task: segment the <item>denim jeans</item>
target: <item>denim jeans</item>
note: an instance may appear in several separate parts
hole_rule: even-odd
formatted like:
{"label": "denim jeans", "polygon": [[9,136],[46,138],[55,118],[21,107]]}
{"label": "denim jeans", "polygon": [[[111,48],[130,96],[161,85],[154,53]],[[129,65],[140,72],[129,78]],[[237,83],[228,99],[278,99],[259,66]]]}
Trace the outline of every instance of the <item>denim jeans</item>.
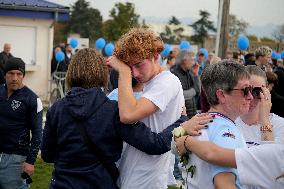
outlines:
{"label": "denim jeans", "polygon": [[180,159],[180,157],[176,155],[175,156],[174,173],[173,171],[174,175],[174,176],[176,180],[182,180],[182,178],[183,180],[181,171],[178,166]]}
{"label": "denim jeans", "polygon": [[21,178],[22,169],[22,165],[26,158],[25,156],[18,155],[14,154],[10,154],[0,153],[0,189],[27,189],[28,187],[25,182],[26,181]]}

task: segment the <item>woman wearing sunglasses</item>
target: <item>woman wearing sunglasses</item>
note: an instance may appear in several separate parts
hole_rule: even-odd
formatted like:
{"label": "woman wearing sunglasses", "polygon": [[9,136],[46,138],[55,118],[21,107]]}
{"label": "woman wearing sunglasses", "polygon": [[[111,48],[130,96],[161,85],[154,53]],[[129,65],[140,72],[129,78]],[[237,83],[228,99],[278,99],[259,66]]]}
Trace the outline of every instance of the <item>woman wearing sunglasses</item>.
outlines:
{"label": "woman wearing sunglasses", "polygon": [[[233,149],[223,148],[207,141],[199,141],[195,138],[190,136],[184,136],[176,139],[176,148],[180,155],[189,150],[202,159],[212,164],[229,167],[237,168],[241,186],[246,189],[260,189],[267,188],[280,189],[284,188],[284,166],[283,162],[284,154],[284,149],[283,145],[284,141],[284,118],[270,112],[271,106],[271,96],[268,89],[266,87],[267,83],[266,74],[257,66],[247,66],[246,69],[250,74],[250,86],[242,88],[234,88],[229,90],[241,91],[245,97],[251,95],[255,98],[251,101],[249,112],[237,118],[235,122],[241,131],[249,148],[243,148]],[[274,140],[275,144],[266,144],[262,145],[261,135],[261,128],[270,128],[265,132],[273,135],[267,140]]]}
{"label": "woman wearing sunglasses", "polygon": [[[253,95],[253,99],[250,104],[249,113],[242,115],[235,120],[236,125],[238,126],[242,133],[246,141],[248,147],[260,145],[262,143],[261,138],[261,127],[272,128],[273,134],[272,132],[269,140],[273,140],[274,136],[274,143],[284,143],[284,118],[270,112],[272,104],[271,101],[271,96],[268,89],[264,86],[267,86],[267,80],[265,72],[261,68],[257,66],[246,66],[246,70],[250,73],[250,80],[251,88],[243,89],[244,95],[247,95],[248,91]],[[261,100],[259,93],[266,94],[266,100]]]}

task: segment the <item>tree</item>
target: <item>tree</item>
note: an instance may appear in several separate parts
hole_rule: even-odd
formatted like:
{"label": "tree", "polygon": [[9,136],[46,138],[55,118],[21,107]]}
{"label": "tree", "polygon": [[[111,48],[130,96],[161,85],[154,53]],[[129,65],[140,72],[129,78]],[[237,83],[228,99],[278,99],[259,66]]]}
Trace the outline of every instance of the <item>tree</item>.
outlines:
{"label": "tree", "polygon": [[103,23],[103,33],[106,39],[110,41],[115,41],[117,40],[132,27],[136,27],[140,26],[138,21],[139,17],[139,15],[135,13],[135,9],[134,4],[127,2],[125,4],[118,2],[120,3],[116,3],[114,8],[110,11],[110,17],[112,18]]}
{"label": "tree", "polygon": [[279,26],[278,26],[276,30],[274,31],[273,36],[275,40],[279,43],[282,43],[284,40],[284,24]]}
{"label": "tree", "polygon": [[211,14],[206,11],[204,11],[200,10],[200,14],[201,18],[195,22],[191,25],[189,25],[193,28],[194,32],[194,34],[195,35],[191,36],[192,41],[193,41],[204,46],[205,37],[206,39],[208,36],[208,31],[212,31],[216,32],[216,28],[214,27],[213,22],[209,20],[210,15]]}
{"label": "tree", "polygon": [[179,25],[182,23],[174,16],[173,15],[169,21],[170,26],[171,24],[175,25]]}
{"label": "tree", "polygon": [[257,42],[258,41],[258,37],[255,35],[249,35],[247,36],[250,42],[251,41]]}
{"label": "tree", "polygon": [[263,42],[268,42],[272,43],[276,42],[272,39],[268,37],[263,37],[259,39]]}
{"label": "tree", "polygon": [[248,23],[241,19],[239,19],[235,16],[237,15],[230,14],[229,17],[228,25],[229,29],[229,34],[230,36],[234,36],[236,37],[240,34],[245,34],[246,32],[246,30],[249,25]]}
{"label": "tree", "polygon": [[277,49],[279,52],[280,48],[280,43],[284,42],[284,24],[283,24],[279,26],[278,26],[276,30],[274,31],[273,36],[277,43]]}
{"label": "tree", "polygon": [[67,40],[68,30],[67,31],[68,25],[68,23],[59,21],[58,22],[54,22],[54,37],[53,44],[57,45],[58,44],[64,42],[68,41]]}
{"label": "tree", "polygon": [[172,16],[168,23],[169,24],[165,26],[165,28],[164,32],[160,33],[160,35],[162,39],[165,43],[174,44],[178,44],[181,40],[185,38],[186,37],[181,34],[184,32],[184,28],[180,26],[181,22],[174,16]]}
{"label": "tree", "polygon": [[146,22],[144,18],[142,21],[142,26],[141,27],[146,29],[150,27],[146,24]]}
{"label": "tree", "polygon": [[81,37],[88,38],[92,41],[102,36],[102,17],[99,10],[90,7],[89,3],[84,0],[78,0],[71,8],[71,16],[69,26],[69,31],[73,33],[79,33]]}

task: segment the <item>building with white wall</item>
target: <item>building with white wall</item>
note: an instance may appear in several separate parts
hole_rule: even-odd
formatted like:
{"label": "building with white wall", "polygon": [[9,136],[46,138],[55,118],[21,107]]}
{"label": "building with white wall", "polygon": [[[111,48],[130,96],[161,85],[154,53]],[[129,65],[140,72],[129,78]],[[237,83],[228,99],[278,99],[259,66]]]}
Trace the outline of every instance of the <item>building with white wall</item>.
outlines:
{"label": "building with white wall", "polygon": [[2,50],[4,43],[10,43],[12,46],[11,52],[13,56],[22,58],[26,64],[26,73],[24,83],[36,93],[44,101],[48,99],[50,72],[50,64],[52,56],[54,23],[59,20],[66,21],[69,19],[69,8],[57,4],[42,0],[12,0],[8,1],[4,0],[0,0],[0,50]]}

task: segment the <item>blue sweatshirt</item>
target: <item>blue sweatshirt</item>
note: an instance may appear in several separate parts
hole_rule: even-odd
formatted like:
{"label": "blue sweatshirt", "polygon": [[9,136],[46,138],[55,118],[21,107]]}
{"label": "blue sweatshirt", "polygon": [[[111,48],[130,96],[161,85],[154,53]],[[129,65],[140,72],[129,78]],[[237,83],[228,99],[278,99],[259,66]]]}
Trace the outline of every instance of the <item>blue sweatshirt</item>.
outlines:
{"label": "blue sweatshirt", "polygon": [[30,164],[34,164],[38,153],[41,140],[42,136],[42,105],[37,95],[26,86],[16,91],[8,98],[7,93],[7,89],[6,85],[1,85],[0,88],[0,153],[15,154],[27,156],[26,162]]}
{"label": "blue sweatshirt", "polygon": [[43,134],[42,151],[42,158],[47,162],[55,162],[53,176],[51,183],[50,188],[59,188],[110,189],[117,188],[116,184],[111,178],[110,174],[101,163],[96,155],[85,143],[78,127],[84,127],[91,142],[99,148],[105,161],[116,170],[115,162],[119,160],[121,155],[123,140],[136,148],[149,154],[157,155],[162,154],[170,150],[170,146],[172,135],[171,131],[187,118],[184,117],[175,124],[169,127],[159,134],[151,132],[150,128],[139,122],[133,125],[127,125],[120,122],[117,102],[109,100],[100,88],[85,89],[79,88],[72,88],[65,98],[55,103],[48,111],[46,123]]}

